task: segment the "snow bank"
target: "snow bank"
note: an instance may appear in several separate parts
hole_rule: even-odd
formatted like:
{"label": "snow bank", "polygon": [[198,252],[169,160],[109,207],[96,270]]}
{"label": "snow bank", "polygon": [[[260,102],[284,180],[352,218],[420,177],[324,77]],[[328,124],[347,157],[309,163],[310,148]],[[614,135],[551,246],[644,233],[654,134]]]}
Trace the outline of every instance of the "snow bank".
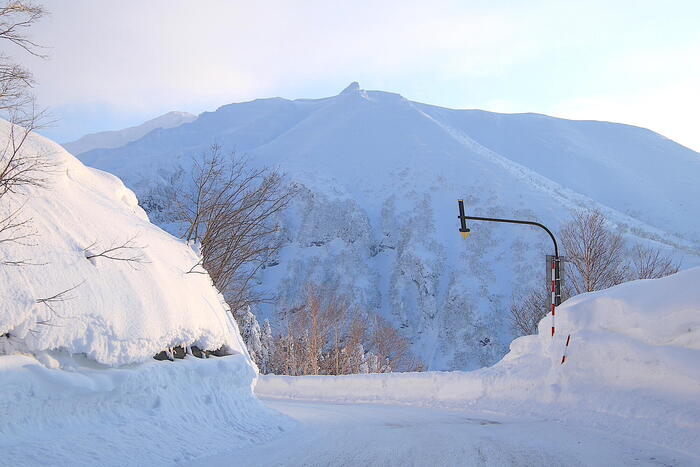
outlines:
{"label": "snow bank", "polygon": [[[232,449],[253,442],[266,441],[292,425],[290,420],[263,406],[252,393],[251,384],[257,374],[243,355],[206,359],[187,358],[173,362],[152,361],[127,368],[103,368],[84,358],[74,358],[63,355],[40,355],[42,363],[29,356],[14,355],[0,357],[0,449],[3,465],[169,465],[225,449]],[[63,369],[49,369],[46,365],[60,365]]]}
{"label": "snow bank", "polygon": [[[55,143],[34,134],[22,149],[28,154],[42,156],[53,165],[48,188],[31,187],[18,194],[1,198],[0,219],[21,205],[20,220],[32,219],[27,242],[0,242],[0,261],[25,261],[23,266],[0,265],[0,355],[0,373],[0,451],[5,465],[157,465],[189,460],[218,449],[267,440],[287,427],[291,421],[259,404],[252,391],[257,372],[243,345],[237,326],[207,274],[186,274],[199,259],[190,247],[151,224],[131,191],[116,177],[83,165]],[[224,346],[235,355],[201,360],[190,356],[174,362],[153,360],[154,354],[176,345],[194,345],[210,351]],[[130,241],[129,249],[117,249],[108,254],[114,258],[140,258],[137,262],[90,256]],[[10,124],[0,120],[0,144],[5,144]],[[36,300],[54,296],[60,299],[43,303]]]}
{"label": "snow bank", "polygon": [[[418,404],[422,405],[469,406],[513,414],[520,413],[594,423],[598,426],[608,427],[681,449],[697,451],[700,444],[700,288],[700,268],[693,268],[662,279],[629,282],[604,291],[577,296],[560,307],[557,316],[557,336],[550,338],[551,315],[541,321],[538,335],[522,337],[512,342],[510,352],[495,366],[471,372],[436,372],[372,375],[301,377],[262,376],[257,383],[256,393],[261,396],[321,400]],[[561,365],[565,341],[570,333],[571,339],[567,362]]]}
{"label": "snow bank", "polygon": [[[208,275],[186,273],[199,259],[187,245],[150,223],[135,196],[119,179],[107,173],[86,167],[57,144],[35,134],[23,146],[24,153],[43,156],[53,165],[48,188],[29,187],[21,194],[4,196],[0,205],[0,219],[22,205],[19,220],[31,219],[31,227],[25,231],[37,233],[21,243],[0,242],[0,261],[27,261],[29,265],[0,267],[0,353],[31,352],[59,349],[73,354],[82,353],[102,364],[121,365],[148,360],[164,349],[179,345],[193,345],[212,350],[226,345],[231,351],[246,354],[235,323]],[[112,251],[112,256],[124,258],[138,256],[140,262],[130,262],[100,257],[89,259],[85,257],[128,242],[131,248]],[[0,144],[6,144],[10,127],[8,122],[0,120]],[[39,299],[50,297],[70,289],[54,303],[37,303]]]}

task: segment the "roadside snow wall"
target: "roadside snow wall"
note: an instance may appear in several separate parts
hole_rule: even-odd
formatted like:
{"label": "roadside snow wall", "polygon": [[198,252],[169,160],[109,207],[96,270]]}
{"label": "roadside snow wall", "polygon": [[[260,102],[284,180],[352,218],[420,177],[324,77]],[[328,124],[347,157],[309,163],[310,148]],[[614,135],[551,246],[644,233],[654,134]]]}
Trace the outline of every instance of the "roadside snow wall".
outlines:
{"label": "roadside snow wall", "polygon": [[[3,465],[129,466],[136,465],[170,465],[254,442],[263,442],[294,425],[289,419],[267,408],[255,398],[251,389],[256,373],[244,355],[205,359],[190,357],[172,362],[154,360],[133,366],[118,368],[104,368],[85,358],[56,354],[39,356],[42,363],[27,355],[0,356],[0,449]],[[61,369],[47,368],[58,365]]]}
{"label": "roadside snow wall", "polygon": [[[623,429],[634,435],[682,449],[697,450],[700,445],[700,286],[700,268],[693,268],[662,279],[629,282],[603,291],[580,295],[564,303],[557,311],[557,336],[550,338],[551,315],[540,322],[538,335],[521,337],[513,341],[508,354],[495,366],[471,372],[437,372],[311,377],[261,376],[255,389],[258,396],[346,402],[400,403],[474,408],[497,412],[582,421],[616,430]],[[566,338],[571,334],[567,363],[561,364]]]}

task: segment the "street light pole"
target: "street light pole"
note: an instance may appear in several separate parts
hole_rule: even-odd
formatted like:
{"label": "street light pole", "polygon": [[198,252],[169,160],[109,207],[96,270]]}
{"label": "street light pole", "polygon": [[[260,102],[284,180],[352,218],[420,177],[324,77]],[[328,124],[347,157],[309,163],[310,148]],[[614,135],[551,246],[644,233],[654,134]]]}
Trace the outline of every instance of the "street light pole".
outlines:
{"label": "street light pole", "polygon": [[555,236],[547,227],[540,223],[532,221],[474,216],[467,216],[465,213],[463,200],[458,200],[459,212],[459,217],[461,224],[460,231],[465,239],[469,237],[471,230],[467,227],[466,220],[472,220],[515,224],[530,225],[538,227],[544,230],[548,234],[552,241],[554,246],[554,255],[551,266],[551,293],[552,330],[551,331],[553,337],[555,332],[554,318],[556,312],[555,308],[561,303],[561,280],[560,267],[561,259],[559,255],[558,245]]}
{"label": "street light pole", "polygon": [[461,222],[460,232],[464,233],[466,232],[470,232],[466,225],[466,220],[473,220],[506,223],[530,225],[536,226],[546,231],[553,242],[554,248],[554,254],[555,258],[559,259],[558,245],[556,239],[551,231],[547,227],[540,223],[532,221],[516,220],[512,219],[494,218],[487,217],[469,216],[465,215],[463,200],[458,200],[460,214],[458,217]]}

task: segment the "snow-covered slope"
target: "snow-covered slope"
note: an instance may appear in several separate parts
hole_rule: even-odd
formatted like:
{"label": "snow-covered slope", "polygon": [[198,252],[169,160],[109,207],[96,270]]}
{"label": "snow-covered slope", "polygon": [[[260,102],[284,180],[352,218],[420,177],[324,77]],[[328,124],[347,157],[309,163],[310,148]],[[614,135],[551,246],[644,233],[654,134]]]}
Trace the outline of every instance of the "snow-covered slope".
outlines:
{"label": "snow-covered slope", "polygon": [[[57,144],[33,134],[23,146],[23,154],[43,157],[51,166],[47,188],[29,187],[0,199],[0,219],[21,207],[17,221],[31,220],[31,226],[18,233],[32,233],[18,242],[0,241],[0,448],[3,465],[169,465],[209,453],[218,446],[237,446],[269,439],[291,425],[288,419],[264,407],[251,392],[258,373],[241,340],[236,323],[207,274],[185,274],[199,259],[190,247],[149,222],[134,194],[114,176],[85,166]],[[222,347],[231,355],[207,359],[190,356],[172,361],[155,361],[152,356],[174,346],[196,346],[213,351]],[[131,238],[130,248],[109,251],[111,258],[139,258],[138,263],[90,256],[122,244]],[[0,120],[0,145],[6,145],[10,123]],[[43,303],[37,300],[56,297]]]}
{"label": "snow-covered slope", "polygon": [[[550,335],[551,315],[540,321],[539,334],[518,338],[511,344],[509,353],[495,366],[471,372],[436,372],[370,375],[302,377],[264,376],[257,383],[256,394],[269,397],[350,402],[371,402],[450,406],[513,415],[528,415],[575,422],[579,426],[593,426],[653,443],[686,450],[700,457],[700,287],[700,268],[693,268],[662,279],[629,282],[603,291],[580,295],[564,303],[557,313],[559,332],[553,339]],[[571,336],[566,362],[562,364],[567,336]]]}
{"label": "snow-covered slope", "polygon": [[432,369],[474,368],[496,362],[506,351],[513,336],[508,319],[512,293],[542,282],[544,255],[551,252],[550,240],[541,232],[518,226],[473,224],[470,240],[462,241],[457,232],[456,198],[465,198],[470,213],[539,220],[556,231],[575,209],[598,208],[633,240],[656,241],[682,259],[686,268],[698,263],[700,237],[700,184],[700,155],[650,131],[620,124],[562,120],[535,114],[504,115],[472,110],[453,110],[419,104],[392,93],[362,90],[355,82],[337,96],[313,100],[264,99],[224,106],[176,128],[156,131],[122,148],[89,151],[80,156],[85,163],[119,175],[152,209],[148,214],[157,222],[167,223],[158,210],[173,172],[214,143],[247,155],[257,164],[278,167],[301,186],[301,193],[284,219],[286,244],[278,265],[264,269],[259,286],[280,296],[276,307],[261,307],[255,313],[268,318],[296,304],[306,279],[335,285],[366,309],[382,313],[412,340],[414,349]]}
{"label": "snow-covered slope", "polygon": [[100,132],[86,135],[75,141],[64,143],[63,146],[72,154],[77,155],[94,149],[103,148],[114,148],[119,147],[141,138],[148,133],[157,129],[164,129],[173,128],[196,119],[195,115],[186,112],[172,111],[167,113],[136,126],[118,130]]}
{"label": "snow-covered slope", "polygon": [[[25,261],[23,266],[0,265],[0,353],[63,350],[70,353],[82,353],[101,364],[118,365],[148,360],[164,349],[179,345],[193,345],[212,350],[225,346],[232,352],[247,355],[234,321],[207,275],[186,273],[199,259],[190,247],[149,222],[134,194],[112,175],[85,166],[58,145],[38,135],[32,135],[22,148],[25,153],[43,157],[52,164],[46,188],[28,187],[23,193],[4,195],[0,207],[4,215],[22,206],[16,221],[30,220],[31,224],[22,233],[34,233],[20,242],[0,242],[1,261]],[[108,254],[115,258],[139,258],[138,263],[90,256],[126,243],[131,248],[115,250]],[[9,123],[0,120],[0,144],[6,145]],[[37,302],[58,295],[54,301]]]}

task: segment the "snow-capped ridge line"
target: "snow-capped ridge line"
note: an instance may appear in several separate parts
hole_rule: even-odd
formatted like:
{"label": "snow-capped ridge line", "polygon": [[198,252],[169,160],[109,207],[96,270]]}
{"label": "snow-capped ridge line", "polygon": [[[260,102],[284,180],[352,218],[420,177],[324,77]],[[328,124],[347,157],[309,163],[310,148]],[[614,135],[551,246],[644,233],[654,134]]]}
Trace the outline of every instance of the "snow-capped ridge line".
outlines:
{"label": "snow-capped ridge line", "polygon": [[497,164],[521,180],[526,181],[573,211],[579,210],[586,211],[595,210],[599,211],[605,216],[607,221],[615,225],[619,228],[623,226],[625,231],[634,230],[635,235],[668,245],[696,255],[700,255],[700,244],[695,244],[681,237],[662,230],[630,216],[622,213],[615,209],[600,203],[589,197],[565,187],[549,178],[534,171],[523,165],[513,161],[482,145],[470,137],[464,132],[456,129],[436,119],[416,108],[416,110],[440,127],[451,137],[474,152]]}
{"label": "snow-capped ridge line", "polygon": [[197,116],[187,112],[177,111],[171,111],[147,121],[141,124],[117,130],[110,130],[88,134],[74,141],[63,143],[63,147],[71,153],[77,155],[96,149],[103,149],[120,147],[142,138],[152,131],[159,129],[173,128],[195,120]]}

